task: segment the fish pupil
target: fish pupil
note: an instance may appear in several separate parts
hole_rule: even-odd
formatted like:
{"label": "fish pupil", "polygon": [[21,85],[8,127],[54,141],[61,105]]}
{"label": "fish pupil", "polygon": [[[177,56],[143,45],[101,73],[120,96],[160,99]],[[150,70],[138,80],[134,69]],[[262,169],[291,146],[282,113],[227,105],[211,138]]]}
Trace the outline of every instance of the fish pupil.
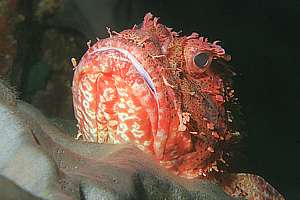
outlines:
{"label": "fish pupil", "polygon": [[206,53],[201,53],[197,54],[194,58],[194,61],[197,66],[201,68],[202,67],[203,67],[208,63],[209,55]]}

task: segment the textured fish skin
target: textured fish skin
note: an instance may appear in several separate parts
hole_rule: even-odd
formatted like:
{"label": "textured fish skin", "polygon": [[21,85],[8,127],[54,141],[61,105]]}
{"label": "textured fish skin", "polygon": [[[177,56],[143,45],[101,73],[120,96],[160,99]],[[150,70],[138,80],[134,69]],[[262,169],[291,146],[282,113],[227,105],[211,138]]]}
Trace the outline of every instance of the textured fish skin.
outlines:
{"label": "textured fish skin", "polygon": [[[225,105],[235,102],[231,85],[232,72],[221,73],[222,64],[217,70],[213,65],[214,61],[229,61],[230,58],[222,47],[218,45],[218,41],[210,43],[207,39],[194,33],[189,36],[180,36],[170,28],[158,23],[158,19],[149,13],[145,15],[141,28],[136,26],[131,29],[125,30],[119,33],[109,31],[110,37],[98,41],[88,49],[78,64],[73,62],[75,69],[72,88],[73,92],[74,113],[77,119],[79,128],[78,137],[82,137],[86,141],[92,142],[117,144],[124,143],[132,143],[145,152],[152,154],[160,164],[179,176],[187,178],[212,178],[213,174],[222,171],[219,164],[225,162],[225,147],[233,143],[233,138],[237,135],[235,130],[231,125],[230,111]],[[199,67],[197,63],[205,63]]]}
{"label": "textured fish skin", "polygon": [[244,173],[239,173],[235,174],[229,174],[225,175],[222,179],[219,180],[219,184],[224,188],[224,191],[234,197],[240,197],[244,198],[248,200],[284,200],[284,198],[277,190],[261,177],[257,175]]}

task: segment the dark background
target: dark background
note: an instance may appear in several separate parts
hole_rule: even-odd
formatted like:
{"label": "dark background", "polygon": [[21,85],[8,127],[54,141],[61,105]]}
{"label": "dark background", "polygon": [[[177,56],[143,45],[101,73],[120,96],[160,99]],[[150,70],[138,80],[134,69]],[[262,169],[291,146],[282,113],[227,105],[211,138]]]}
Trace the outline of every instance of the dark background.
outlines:
{"label": "dark background", "polygon": [[[211,41],[220,40],[223,47],[232,57],[231,64],[239,75],[235,78],[234,85],[241,104],[245,122],[241,152],[242,156],[239,166],[241,170],[262,176],[283,194],[288,199],[295,199],[300,198],[300,155],[300,133],[299,129],[300,119],[300,95],[299,78],[300,68],[299,55],[300,51],[299,40],[300,32],[298,28],[300,24],[300,1],[295,0],[287,1],[272,0],[261,1],[257,0],[231,1],[222,1],[212,0],[208,1],[194,0],[185,1],[157,0],[105,0],[101,1],[93,0],[82,1],[78,0],[66,0],[62,2],[63,9],[47,16],[41,21],[33,19],[33,14],[35,1],[21,1],[20,7],[26,18],[21,27],[31,27],[31,32],[24,36],[20,36],[23,40],[32,42],[21,50],[21,61],[27,63],[33,62],[27,50],[38,51],[37,45],[41,31],[50,27],[54,27],[65,30],[69,33],[80,34],[86,41],[90,39],[95,40],[95,36],[108,37],[104,26],[108,26],[117,31],[123,30],[141,22],[145,13],[150,12],[161,18],[160,22],[177,31],[182,30],[183,34],[189,34],[193,32],[197,32],[206,37]],[[22,87],[26,81],[26,70],[20,70],[20,66],[16,65],[15,70],[17,75],[24,78],[15,81],[24,97],[26,87]],[[81,49],[82,54],[87,47]]]}

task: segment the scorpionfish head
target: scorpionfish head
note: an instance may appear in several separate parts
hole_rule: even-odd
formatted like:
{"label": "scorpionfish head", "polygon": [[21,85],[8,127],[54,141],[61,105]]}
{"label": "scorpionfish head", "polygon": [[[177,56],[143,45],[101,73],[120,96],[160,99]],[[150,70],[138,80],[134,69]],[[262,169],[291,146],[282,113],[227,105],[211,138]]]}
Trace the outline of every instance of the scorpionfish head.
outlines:
{"label": "scorpionfish head", "polygon": [[217,165],[219,161],[223,161],[224,144],[231,138],[231,130],[228,125],[228,111],[225,104],[231,100],[231,91],[230,80],[222,70],[228,57],[223,49],[216,42],[210,43],[204,38],[195,33],[190,36],[180,36],[169,28],[159,23],[157,18],[148,13],[140,27],[135,26],[131,29],[125,30],[119,33],[109,31],[110,37],[98,41],[88,49],[77,66],[75,62],[75,72],[73,80],[73,98],[75,115],[78,121],[79,134],[85,141],[104,143],[132,143],[142,150],[155,156],[161,165],[180,176],[190,178],[205,176],[212,171],[218,171]]}

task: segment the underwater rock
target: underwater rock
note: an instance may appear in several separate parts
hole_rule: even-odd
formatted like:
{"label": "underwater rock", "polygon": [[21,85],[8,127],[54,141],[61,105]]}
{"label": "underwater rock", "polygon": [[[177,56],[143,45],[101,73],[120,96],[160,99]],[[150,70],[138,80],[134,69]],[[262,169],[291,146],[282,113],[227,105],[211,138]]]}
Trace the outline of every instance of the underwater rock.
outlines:
{"label": "underwater rock", "polygon": [[5,198],[5,200],[11,200],[18,199],[22,198],[22,200],[40,200],[40,198],[34,196],[28,192],[24,190],[18,186],[13,182],[6,178],[2,176],[0,176],[0,185],[1,191],[0,193],[2,198]]}
{"label": "underwater rock", "polygon": [[40,19],[44,18],[46,16],[52,15],[59,11],[61,9],[63,9],[62,4],[62,0],[40,0],[42,1],[37,1],[35,7],[35,16],[39,18]]}
{"label": "underwater rock", "polygon": [[[188,180],[174,176],[163,168],[156,164],[153,158],[130,144],[122,145],[96,144],[77,141],[58,128],[52,125],[37,109],[30,105],[20,101],[16,101],[16,105],[8,106],[8,103],[1,99],[0,106],[0,133],[1,137],[0,146],[1,150],[0,155],[0,175],[12,181],[19,187],[37,197],[47,199],[100,199],[152,199],[233,199],[223,192],[221,188],[213,183],[202,180]],[[2,187],[0,191],[0,197],[10,194]]]}
{"label": "underwater rock", "polygon": [[17,100],[17,91],[16,93],[15,88],[11,87],[8,83],[1,79],[0,80],[0,101],[1,103],[6,105],[7,106],[12,106],[12,107],[16,106]]}
{"label": "underwater rock", "polygon": [[2,76],[6,76],[9,72],[11,69],[16,55],[17,47],[17,42],[14,35],[15,28],[17,23],[23,20],[23,16],[22,15],[18,15],[16,7],[17,1],[18,0],[1,0],[0,3],[0,58],[0,75]]}
{"label": "underwater rock", "polygon": [[[153,8],[153,4],[159,4],[143,0],[91,0],[87,1],[77,0],[67,0],[61,1],[59,0],[55,2],[61,2],[60,6],[56,6],[59,4],[49,4],[48,9],[43,9],[49,11],[41,13],[47,13],[51,12],[55,14],[53,14],[44,21],[50,26],[61,27],[70,29],[75,30],[83,34],[90,39],[95,39],[95,37],[107,37],[107,32],[105,28],[107,25],[114,30],[119,30],[125,26],[132,25],[139,19],[143,16],[146,11],[147,13],[152,6]],[[44,0],[41,2],[52,2],[55,0]],[[52,8],[56,8],[55,12]]]}
{"label": "underwater rock", "polygon": [[49,29],[44,32],[41,42],[40,56],[37,59],[38,61],[30,67],[23,87],[25,99],[26,99],[39,109],[48,117],[56,117],[64,119],[73,119],[72,95],[71,90],[71,78],[73,74],[73,68],[71,62],[72,56],[77,56],[81,55],[83,47],[77,44],[84,44],[83,38],[78,35],[55,29]]}

